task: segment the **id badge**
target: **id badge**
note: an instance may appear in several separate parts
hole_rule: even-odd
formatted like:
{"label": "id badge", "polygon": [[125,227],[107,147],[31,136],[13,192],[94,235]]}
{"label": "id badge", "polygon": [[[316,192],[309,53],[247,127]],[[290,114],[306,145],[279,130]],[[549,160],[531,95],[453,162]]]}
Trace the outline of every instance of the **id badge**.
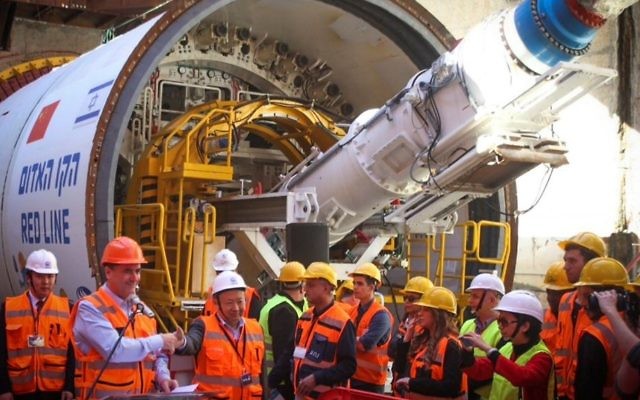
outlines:
{"label": "id badge", "polygon": [[241,385],[244,386],[250,385],[252,381],[251,376],[249,373],[243,373],[241,376]]}
{"label": "id badge", "polygon": [[296,346],[293,353],[293,357],[297,359],[301,359],[305,358],[307,349],[303,347],[299,346]]}
{"label": "id badge", "polygon": [[29,335],[27,339],[28,339],[28,347],[44,347],[45,345],[45,341],[43,336],[39,335]]}

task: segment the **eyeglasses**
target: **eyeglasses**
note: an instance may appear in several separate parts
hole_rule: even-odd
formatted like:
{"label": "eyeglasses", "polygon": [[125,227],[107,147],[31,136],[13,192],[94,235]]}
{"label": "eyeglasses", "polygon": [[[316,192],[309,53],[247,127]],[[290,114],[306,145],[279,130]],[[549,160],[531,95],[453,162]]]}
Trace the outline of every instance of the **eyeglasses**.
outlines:
{"label": "eyeglasses", "polygon": [[517,320],[512,320],[510,321],[504,318],[499,318],[498,317],[497,322],[501,327],[505,327],[511,324],[517,323],[519,321]]}
{"label": "eyeglasses", "polygon": [[404,296],[403,299],[405,303],[413,303],[419,300],[419,297],[411,296]]}

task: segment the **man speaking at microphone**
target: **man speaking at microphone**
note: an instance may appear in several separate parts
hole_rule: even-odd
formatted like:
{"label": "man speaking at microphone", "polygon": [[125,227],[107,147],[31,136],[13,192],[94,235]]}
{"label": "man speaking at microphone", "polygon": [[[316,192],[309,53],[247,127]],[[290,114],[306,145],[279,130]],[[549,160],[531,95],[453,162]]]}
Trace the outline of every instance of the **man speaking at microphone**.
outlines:
{"label": "man speaking at microphone", "polygon": [[[101,262],[107,281],[96,292],[81,299],[75,306],[71,315],[72,338],[76,359],[75,386],[77,400],[96,399],[108,396],[149,393],[152,389],[154,380],[163,392],[169,392],[177,386],[177,382],[169,377],[167,352],[172,354],[178,342],[174,334],[157,334],[155,319],[143,312],[145,307],[136,296],[135,291],[140,279],[141,264],[146,263],[141,249],[137,242],[123,235],[112,240],[105,247]],[[118,342],[120,333],[124,337]]]}

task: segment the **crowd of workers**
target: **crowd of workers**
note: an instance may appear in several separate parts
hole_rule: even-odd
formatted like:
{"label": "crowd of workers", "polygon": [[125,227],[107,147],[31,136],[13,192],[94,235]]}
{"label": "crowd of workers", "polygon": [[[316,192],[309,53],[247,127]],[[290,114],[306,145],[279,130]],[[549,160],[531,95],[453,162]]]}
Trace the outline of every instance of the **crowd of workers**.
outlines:
{"label": "crowd of workers", "polygon": [[460,324],[456,294],[424,277],[409,278],[403,290],[405,313],[397,324],[390,312],[378,301],[376,290],[381,284],[380,269],[369,263],[358,266],[339,287],[335,270],[325,262],[315,262],[306,267],[295,261],[284,264],[279,277],[279,292],[263,305],[256,291],[236,272],[239,263],[234,253],[226,249],[217,254],[213,264],[217,272],[203,314],[191,323],[188,332],[158,333],[154,317],[136,295],[142,264],[146,263],[140,246],[128,237],[117,237],[105,247],[101,263],[106,281],[97,291],[73,303],[53,293],[59,271],[55,255],[44,249],[29,254],[25,269],[28,290],[22,295],[6,298],[0,310],[0,399],[91,399],[155,391],[169,392],[178,386],[169,371],[170,354],[195,355],[196,363],[194,379],[198,391],[211,392],[221,399],[314,399],[338,385],[382,396],[391,364],[393,396],[414,399],[579,399],[640,398],[640,340],[637,336],[638,322],[637,282],[629,282],[627,270],[617,260],[607,257],[605,243],[593,233],[582,233],[558,244],[564,251],[564,260],[550,266],[544,279],[549,307],[545,310],[535,294],[521,290],[506,291],[503,282],[496,275],[484,273],[475,276],[466,290],[472,317]]}

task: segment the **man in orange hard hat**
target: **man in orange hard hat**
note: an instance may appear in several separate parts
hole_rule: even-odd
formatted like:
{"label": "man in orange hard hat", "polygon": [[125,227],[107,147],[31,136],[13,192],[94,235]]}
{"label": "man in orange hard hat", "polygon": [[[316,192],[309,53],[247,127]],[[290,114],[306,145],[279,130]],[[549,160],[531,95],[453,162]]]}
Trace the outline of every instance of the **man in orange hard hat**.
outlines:
{"label": "man in orange hard hat", "polygon": [[[168,392],[177,386],[177,382],[171,379],[168,370],[168,358],[162,351],[172,353],[178,343],[178,338],[173,334],[157,334],[156,322],[145,304],[140,301],[135,292],[140,280],[141,264],[146,263],[141,249],[137,242],[130,238],[122,236],[114,239],[107,244],[100,262],[106,276],[106,282],[96,292],[81,299],[74,307],[71,315],[72,337],[76,358],[76,371],[75,386],[77,399],[94,399],[115,395],[146,393],[152,391],[154,379],[163,392]],[[124,335],[118,345],[118,339],[120,334]]]}

